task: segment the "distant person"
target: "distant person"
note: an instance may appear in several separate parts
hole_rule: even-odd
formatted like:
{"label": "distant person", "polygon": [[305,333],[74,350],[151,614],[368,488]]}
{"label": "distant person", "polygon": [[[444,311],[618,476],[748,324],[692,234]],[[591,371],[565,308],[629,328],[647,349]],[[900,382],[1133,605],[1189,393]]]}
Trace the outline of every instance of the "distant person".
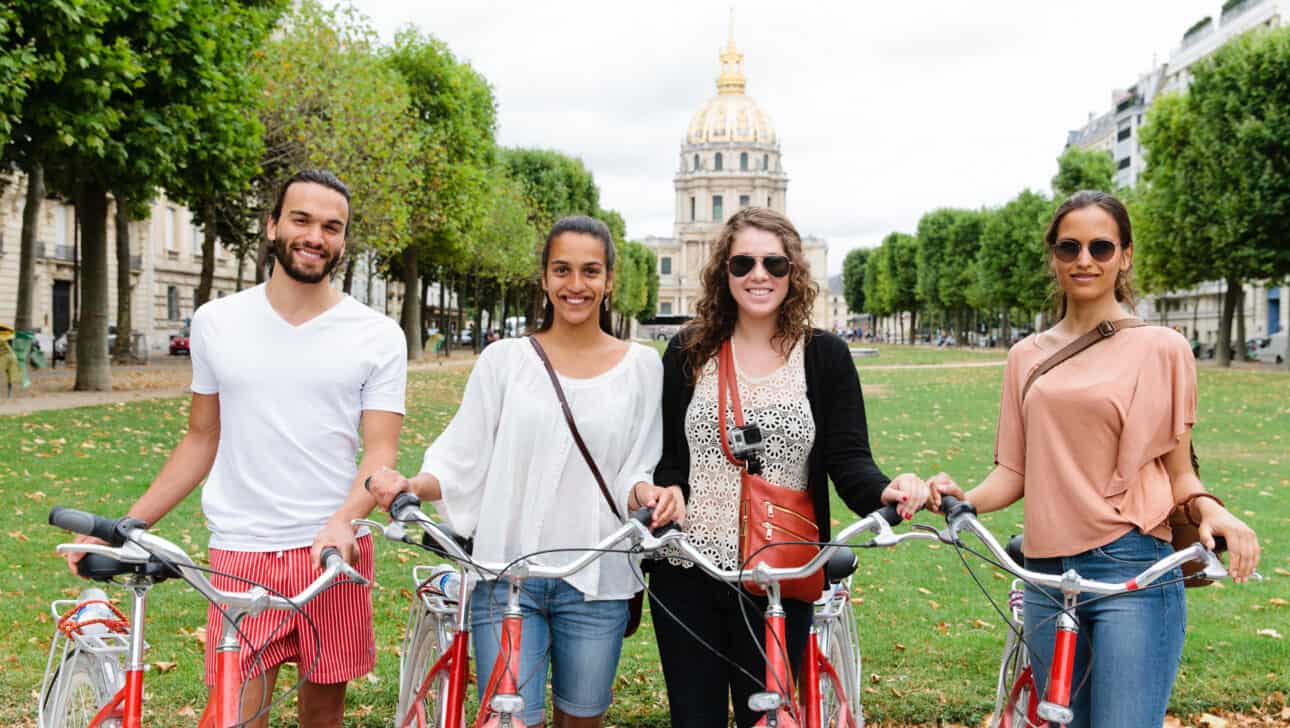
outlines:
{"label": "distant person", "polygon": [[[328,172],[305,169],[284,183],[264,228],[272,248],[273,269],[267,283],[209,302],[196,311],[191,324],[192,396],[188,431],[129,514],[153,526],[206,479],[201,505],[210,532],[210,567],[292,594],[316,577],[323,548],[334,545],[366,578],[372,579],[372,537],[356,538],[349,521],[367,515],[375,503],[360,485],[380,466],[393,466],[404,412],[407,355],[404,336],[396,323],[331,286],[330,277],[344,258],[351,197],[345,184]],[[303,608],[321,632],[320,652],[304,616],[270,611],[239,623],[250,643],[241,647],[244,721],[263,710],[259,695],[272,695],[281,662],[297,662],[302,674],[313,669],[299,691],[299,723],[303,728],[341,727],[347,681],[371,672],[375,657],[370,591],[352,583],[329,588]],[[209,687],[215,674],[214,653],[223,618],[212,604],[207,619],[206,672]],[[215,574],[211,578],[217,589],[244,590],[248,582]],[[265,713],[249,725],[267,727],[270,717]],[[355,466],[361,440],[363,459]]]}
{"label": "distant person", "polygon": [[[1181,504],[1198,523],[1202,542],[1212,549],[1215,535],[1227,538],[1233,578],[1240,583],[1249,577],[1260,557],[1256,534],[1207,492],[1193,470],[1190,457],[1191,432],[1196,420],[1196,371],[1185,338],[1164,326],[1143,326],[1129,316],[1135,302],[1132,284],[1133,236],[1128,212],[1119,200],[1103,192],[1081,191],[1058,207],[1046,231],[1047,265],[1057,281],[1057,323],[1048,330],[1027,337],[1008,351],[994,455],[996,466],[980,484],[966,494],[943,472],[930,481],[940,492],[967,499],[981,514],[1000,510],[1024,498],[1025,568],[1055,575],[1072,568],[1086,578],[1121,584],[1172,552],[1169,514]],[[1073,674],[1090,676],[1087,681],[1077,679],[1070,706],[1076,717],[1070,728],[1136,728],[1161,725],[1180,662],[1186,623],[1186,600],[1177,568],[1159,586],[1110,599],[1089,600],[1076,608],[1082,628]],[[1046,686],[1062,597],[1059,591],[1026,587],[1025,632],[1036,686]],[[1122,329],[1062,363],[1024,389],[1030,371],[1101,322],[1121,322]]]}
{"label": "distant person", "polygon": [[[820,541],[830,539],[830,482],[849,510],[864,516],[890,502],[908,519],[929,497],[928,485],[910,473],[891,479],[879,469],[871,453],[859,376],[845,341],[810,325],[816,292],[798,231],[786,217],[767,208],[749,207],[734,213],[722,229],[700,277],[702,287],[694,319],[670,341],[663,359],[663,449],[653,476],[657,484],[686,490],[688,520],[683,527],[692,543],[723,569],[739,569],[741,562],[738,544],[741,470],[729,462],[719,439],[718,417],[735,427],[732,409],[719,413],[717,358],[722,348],[730,345],[746,423],[758,425],[766,443],[763,476],[776,485],[810,494]],[[744,623],[761,624],[766,598],[750,597],[751,602],[682,559],[666,559],[652,566],[650,585],[654,627],[668,693],[672,728],[726,726],[731,702],[738,726],[752,726],[758,718],[747,705],[748,697],[764,687],[744,675],[765,676],[765,658]],[[812,621],[811,602],[785,598],[787,650],[796,675]],[[720,645],[727,655],[714,654],[696,641],[695,635],[710,645]]]}

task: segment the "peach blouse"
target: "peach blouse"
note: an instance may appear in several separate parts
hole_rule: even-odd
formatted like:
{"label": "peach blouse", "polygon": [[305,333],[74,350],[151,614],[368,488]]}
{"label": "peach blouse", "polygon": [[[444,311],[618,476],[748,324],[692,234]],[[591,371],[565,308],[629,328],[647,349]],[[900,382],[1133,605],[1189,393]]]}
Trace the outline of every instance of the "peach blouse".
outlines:
{"label": "peach blouse", "polygon": [[1025,554],[1035,558],[1073,555],[1109,543],[1133,528],[1168,541],[1171,534],[1167,519],[1174,504],[1170,480],[1162,460],[1196,419],[1196,371],[1191,349],[1182,334],[1162,326],[1149,326],[1124,330],[1069,359],[1037,379],[1022,402],[1021,393],[1030,372],[1058,349],[1034,334],[1013,346],[1007,358],[996,439],[995,463],[1024,476]]}

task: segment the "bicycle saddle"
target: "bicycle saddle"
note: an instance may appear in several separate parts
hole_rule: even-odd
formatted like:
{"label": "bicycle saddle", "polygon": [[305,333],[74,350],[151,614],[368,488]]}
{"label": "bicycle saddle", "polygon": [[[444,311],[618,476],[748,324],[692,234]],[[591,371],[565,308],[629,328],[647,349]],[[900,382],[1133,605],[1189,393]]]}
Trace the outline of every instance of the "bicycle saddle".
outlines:
{"label": "bicycle saddle", "polygon": [[844,548],[835,550],[826,563],[824,569],[825,578],[830,583],[834,584],[839,583],[854,573],[858,565],[857,557],[854,551]]}
{"label": "bicycle saddle", "polygon": [[102,554],[86,553],[77,564],[78,575],[97,581],[110,581],[118,575],[133,574],[150,577],[155,583],[180,576],[174,570],[158,561],[152,559],[146,563],[128,563]]}
{"label": "bicycle saddle", "polygon": [[1009,541],[1006,546],[1006,551],[1009,557],[1018,564],[1024,566],[1025,562],[1025,558],[1023,552],[1023,535],[1015,535]]}

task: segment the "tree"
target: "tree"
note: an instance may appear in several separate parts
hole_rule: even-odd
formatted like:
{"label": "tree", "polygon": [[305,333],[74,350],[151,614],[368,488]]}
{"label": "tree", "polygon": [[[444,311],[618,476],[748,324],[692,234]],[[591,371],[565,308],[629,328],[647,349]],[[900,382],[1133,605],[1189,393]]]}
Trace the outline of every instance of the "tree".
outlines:
{"label": "tree", "polygon": [[467,239],[471,229],[480,224],[489,209],[489,175],[496,158],[495,138],[496,110],[492,89],[485,78],[464,62],[459,62],[442,41],[407,27],[396,35],[394,46],[385,53],[386,62],[401,75],[407,85],[417,124],[416,137],[418,145],[416,173],[418,180],[412,191],[411,237],[400,259],[405,290],[402,318],[410,359],[420,358],[423,303],[420,299],[421,262],[467,275],[477,264],[462,255],[470,250]]}
{"label": "tree", "polygon": [[[877,283],[879,294],[884,300],[884,307],[890,312],[896,314],[909,313],[908,341],[911,343],[916,334],[917,314],[919,299],[917,289],[918,270],[916,261],[917,251],[917,240],[912,236],[904,233],[892,232],[884,239],[881,247],[885,251],[883,258],[885,265],[880,271]],[[902,325],[900,333],[904,341],[905,333]]]}
{"label": "tree", "polygon": [[868,253],[865,262],[865,268],[863,280],[863,289],[866,293],[864,300],[865,311],[872,315],[876,327],[878,319],[894,312],[890,305],[888,298],[882,294],[883,280],[888,274],[887,258],[889,254],[889,248],[885,246],[880,246]]}
{"label": "tree", "polygon": [[1141,136],[1147,160],[1138,206],[1139,248],[1136,260],[1143,269],[1148,286],[1155,289],[1192,287],[1204,280],[1222,279],[1226,284],[1216,357],[1221,366],[1229,365],[1233,317],[1246,282],[1277,280],[1290,274],[1290,250],[1284,243],[1284,232],[1290,222],[1290,108],[1290,28],[1254,31],[1231,41],[1193,68],[1194,80],[1184,96],[1156,100]]}
{"label": "tree", "polygon": [[51,66],[50,60],[41,56],[36,49],[35,37],[22,27],[21,18],[16,9],[7,4],[0,8],[0,150],[7,145],[10,132],[21,114],[23,102],[28,89],[39,75]]}
{"label": "tree", "polygon": [[648,246],[636,241],[626,241],[618,246],[612,302],[613,309],[619,316],[616,335],[625,339],[630,332],[631,319],[652,316],[657,307],[657,297],[658,281],[656,256]]}
{"label": "tree", "polygon": [[78,364],[76,386],[78,390],[111,388],[107,354],[108,302],[106,222],[109,193],[123,194],[132,199],[148,199],[158,184],[173,178],[200,129],[195,121],[224,80],[218,58],[228,3],[205,0],[174,3],[157,0],[84,0],[78,3],[24,3],[17,6],[18,24],[27,33],[41,57],[54,59],[55,68],[35,78],[24,99],[19,123],[11,138],[26,159],[43,165],[52,189],[67,193],[76,204],[82,232],[80,333],[77,343]]}
{"label": "tree", "polygon": [[866,265],[871,249],[857,248],[848,252],[843,262],[843,284],[844,296],[847,305],[850,310],[858,313],[867,311],[866,306],[866,288],[865,283]]}
{"label": "tree", "polygon": [[1066,149],[1058,159],[1058,172],[1052,180],[1052,186],[1057,200],[1063,200],[1079,190],[1098,190],[1108,192],[1114,192],[1113,179],[1116,169],[1114,160],[1110,152],[1102,150],[1088,150],[1072,146]]}
{"label": "tree", "polygon": [[1013,313],[1028,316],[1042,310],[1048,297],[1049,277],[1045,259],[1043,235],[1047,221],[1052,211],[1052,202],[1040,194],[1024,189],[1016,198],[988,213],[981,231],[981,241],[976,260],[977,280],[981,301],[1001,314],[1002,328],[1001,342],[1006,344],[1011,337],[1011,321]]}

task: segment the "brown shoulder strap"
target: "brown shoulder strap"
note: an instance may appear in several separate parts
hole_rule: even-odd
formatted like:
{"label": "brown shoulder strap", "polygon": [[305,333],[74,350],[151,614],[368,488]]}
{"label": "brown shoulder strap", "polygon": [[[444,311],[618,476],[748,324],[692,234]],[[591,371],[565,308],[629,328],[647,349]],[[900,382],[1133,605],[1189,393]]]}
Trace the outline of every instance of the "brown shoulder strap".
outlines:
{"label": "brown shoulder strap", "polygon": [[612,513],[621,521],[623,518],[611,495],[604,479],[593,459],[578,430],[571,411],[555,371],[545,351],[535,336],[528,336],[529,340],[542,362],[549,376],[563,411],[564,416],[575,442],[592,473]]}
{"label": "brown shoulder strap", "polygon": [[1118,330],[1149,325],[1138,319],[1127,318],[1114,321],[1102,321],[1094,329],[1074,340],[1042,362],[1029,376],[1023,388],[1021,396],[1022,402],[1033,384],[1038,378],[1057,366],[1095,344],[1114,335]]}
{"label": "brown shoulder strap", "polygon": [[727,391],[729,391],[735,421],[738,428],[743,426],[742,410],[738,392],[736,371],[734,366],[732,346],[728,338],[719,350],[718,359],[718,413],[719,441],[724,454],[730,463],[740,468],[745,467],[745,463],[735,458],[730,448],[727,437],[726,414]]}

